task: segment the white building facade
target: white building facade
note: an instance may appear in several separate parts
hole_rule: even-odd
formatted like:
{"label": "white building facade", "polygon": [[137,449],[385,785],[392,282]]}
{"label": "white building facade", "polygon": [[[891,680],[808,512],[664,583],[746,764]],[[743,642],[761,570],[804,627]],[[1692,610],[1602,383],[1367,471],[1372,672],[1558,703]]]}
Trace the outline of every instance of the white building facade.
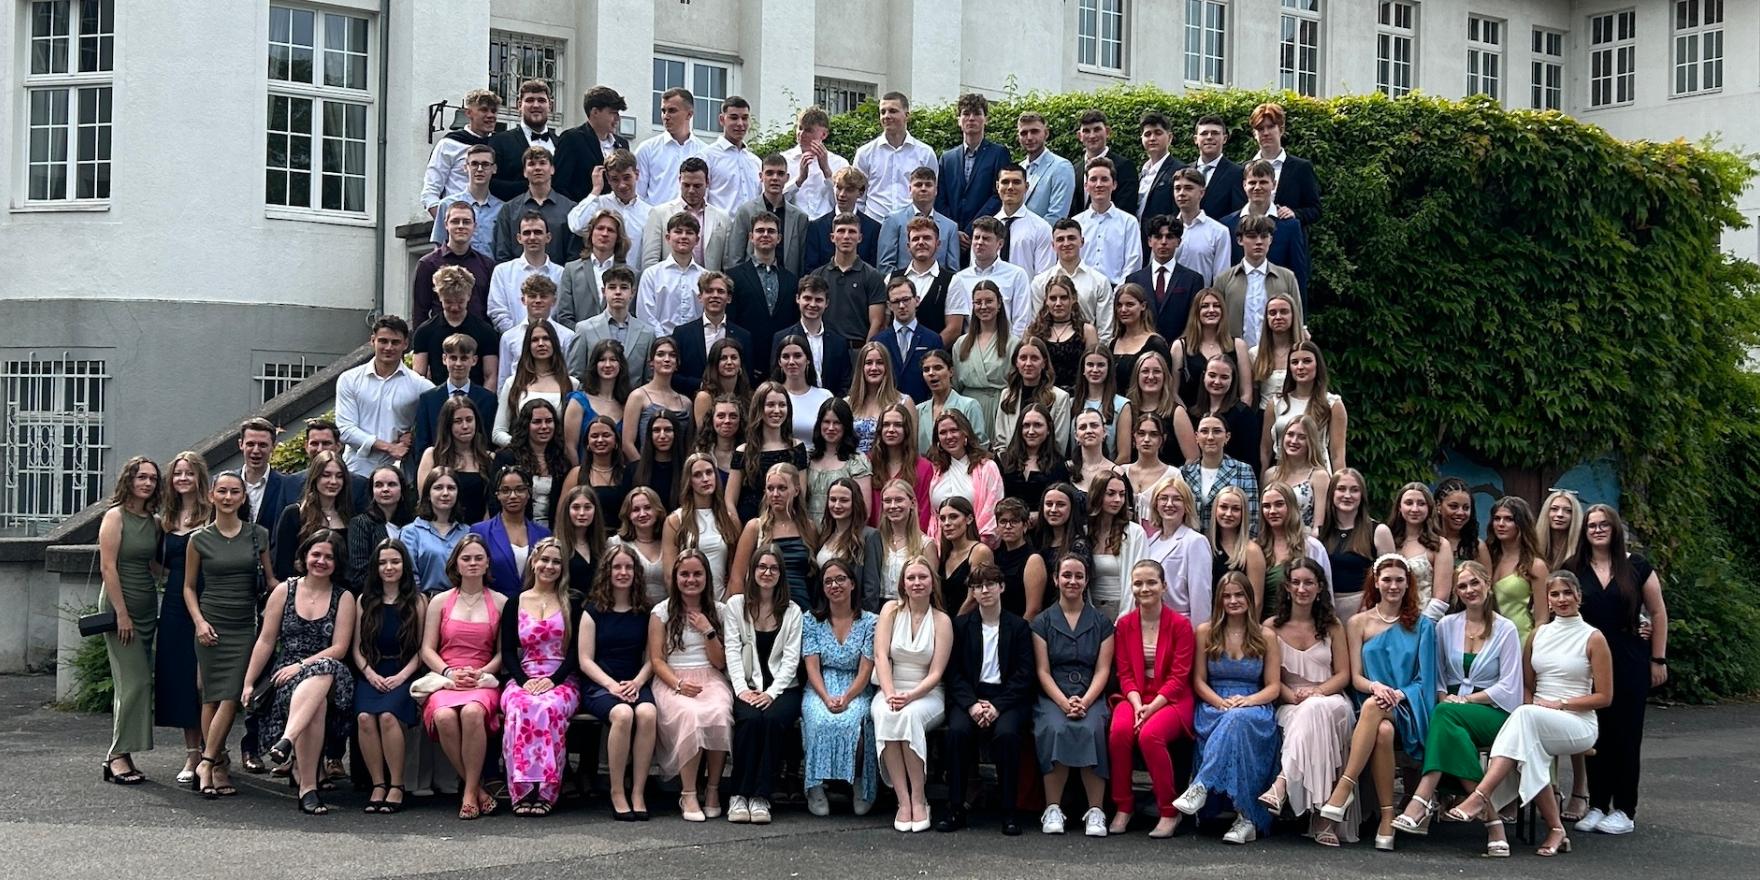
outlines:
{"label": "white building facade", "polygon": [[[562,126],[579,124],[584,89],[606,83],[629,99],[624,133],[638,140],[658,132],[658,94],[678,84],[696,93],[698,135],[713,140],[720,100],[737,93],[753,104],[756,133],[783,129],[809,103],[838,112],[895,89],[922,103],[947,102],[960,93],[1059,92],[1146,81],[1168,88],[1286,88],[1321,97],[1368,91],[1495,95],[1505,106],[1556,108],[1626,138],[1721,137],[1724,146],[1750,150],[1760,143],[1760,3],[1717,0],[744,0],[234,0],[223,4],[135,0],[0,0],[1,241],[15,261],[0,278],[0,417],[0,530],[37,530],[105,495],[120,460],[138,451],[162,460],[365,341],[368,314],[408,311],[408,276],[419,253],[394,234],[397,226],[427,220],[417,196],[433,133],[431,106],[487,84],[511,99],[527,76],[553,82]],[[1754,259],[1760,232],[1731,232],[1728,248]],[[1760,217],[1760,196],[1749,190],[1743,212]]]}

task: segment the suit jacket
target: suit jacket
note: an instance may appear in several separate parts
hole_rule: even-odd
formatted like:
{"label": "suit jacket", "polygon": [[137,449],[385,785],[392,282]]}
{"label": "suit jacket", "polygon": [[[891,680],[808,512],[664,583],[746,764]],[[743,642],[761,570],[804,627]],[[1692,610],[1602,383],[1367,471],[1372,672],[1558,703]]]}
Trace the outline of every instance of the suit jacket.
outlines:
{"label": "suit jacket", "polygon": [[[837,212],[833,211],[812,220],[809,224],[803,247],[801,275],[809,274],[830,262],[835,252],[830,237],[832,222]],[[855,213],[860,223],[861,239],[857,246],[858,256],[869,265],[876,266],[881,224],[858,209]]]}
{"label": "suit jacket", "polygon": [[1194,628],[1187,617],[1164,605],[1158,624],[1155,657],[1152,665],[1146,664],[1142,647],[1142,626],[1139,614],[1134,612],[1124,614],[1115,622],[1115,653],[1114,664],[1118,690],[1108,701],[1115,705],[1126,700],[1125,694],[1135,690],[1146,705],[1158,694],[1167,698],[1168,707],[1162,711],[1179,711],[1189,718],[1195,704],[1190,680],[1196,649]]}
{"label": "suit jacket", "polygon": [[[1020,709],[1029,709],[1033,706],[1037,689],[1032,630],[1024,618],[1006,610],[1001,615],[998,629],[997,656],[1001,682],[1001,694],[991,701],[999,713]],[[966,712],[978,701],[977,691],[983,667],[983,636],[981,611],[974,610],[955,619],[953,623],[953,645],[946,673],[949,700],[959,711]]]}
{"label": "suit jacket", "polygon": [[[557,303],[552,312],[552,320],[572,329],[578,323],[603,311],[604,303],[598,284],[597,276],[589,259],[575,259],[565,265],[562,279],[559,285]],[[614,259],[613,265],[628,267],[628,263]]]}
{"label": "suit jacket", "polygon": [[917,322],[913,336],[908,339],[900,338],[895,324],[889,326],[875,337],[887,350],[893,364],[896,384],[899,391],[910,396],[914,401],[928,399],[930,394],[921,373],[921,361],[925,354],[943,347],[940,335]]}
{"label": "suit jacket", "polygon": [[[653,207],[644,225],[640,249],[642,270],[669,258],[665,242],[666,223],[671,216],[684,210],[684,202],[676,199]],[[702,243],[703,268],[710,271],[720,271],[728,237],[733,233],[732,218],[719,208],[705,204],[703,211],[709,226],[707,239]]]}
{"label": "suit jacket", "polygon": [[[258,509],[252,512],[252,521],[273,532],[275,528],[282,508],[297,502],[298,496],[288,491],[293,481],[290,476],[269,468],[266,478],[262,501]],[[304,488],[302,480],[300,488]]]}
{"label": "suit jacket", "polygon": [[[1139,219],[1145,226],[1148,219],[1160,215],[1178,215],[1178,210],[1173,199],[1173,173],[1185,167],[1184,163],[1169,155],[1158,169],[1150,190],[1140,204],[1137,212]],[[1144,233],[1144,242],[1148,241],[1146,227]],[[1146,243],[1143,251],[1147,253]]]}
{"label": "suit jacket", "polygon": [[[907,265],[912,261],[908,248],[907,223],[919,214],[913,205],[889,215],[881,226],[878,254],[880,262],[874,265],[884,274]],[[940,230],[940,241],[936,259],[941,265],[956,267],[960,265],[960,252],[958,235],[960,228],[954,220],[936,209],[930,214]]]}
{"label": "suit jacket", "polygon": [[[1287,268],[1294,274],[1299,290],[1298,303],[1306,310],[1306,296],[1309,284],[1310,262],[1305,231],[1300,221],[1295,219],[1278,219],[1267,258],[1271,263]],[[1239,242],[1238,225],[1241,214],[1238,212],[1218,219],[1228,231],[1231,244],[1231,260],[1238,265],[1244,257],[1244,252]]]}
{"label": "suit jacket", "polygon": [[[487,519],[470,527],[470,532],[480,536],[484,539],[489,554],[489,586],[510,599],[516,597],[521,590],[523,571],[514,558],[507,532],[499,513],[491,513]],[[526,523],[528,546],[534,545],[539,541],[550,536],[552,532],[544,525],[528,519]]]}
{"label": "suit jacket", "polygon": [[[1106,155],[1115,164],[1113,204],[1135,216],[1138,202],[1139,179],[1140,175],[1138,162],[1117,151],[1109,149]],[[1077,156],[1071,160],[1074,165],[1076,174],[1076,184],[1070,208],[1066,216],[1073,217],[1089,208],[1090,204],[1085,188],[1085,151],[1078,151]]]}
{"label": "suit jacket", "polygon": [[778,294],[775,309],[768,308],[758,269],[750,260],[743,260],[726,270],[733,285],[733,297],[729,309],[729,321],[750,333],[752,343],[746,350],[747,367],[755,386],[769,375],[773,357],[772,341],[777,331],[800,321],[796,297],[799,280],[797,274],[782,266],[776,267]]}
{"label": "suit jacket", "polygon": [[[438,386],[419,395],[412,430],[412,443],[402,465],[406,479],[413,483],[422,454],[436,443],[442,407],[451,396],[444,379]],[[467,396],[476,409],[479,430],[494,424],[498,403],[498,395],[479,385],[473,384],[467,388]]]}
{"label": "suit jacket", "polygon": [[[647,356],[657,336],[655,327],[631,313],[624,341],[624,352],[632,387],[648,379]],[[567,360],[571,374],[578,376],[586,372],[586,361],[594,347],[604,339],[615,338],[609,324],[609,312],[601,311],[597,315],[579,322],[575,327],[577,334],[575,344],[568,353]]]}
{"label": "suit jacket", "polygon": [[996,190],[996,180],[1002,166],[1011,161],[1009,151],[998,143],[985,139],[980,143],[973,163],[971,177],[966,176],[963,143],[941,153],[935,210],[953,219],[959,231],[969,231],[973,220],[979,217],[995,215],[1001,206]]}
{"label": "suit jacket", "polygon": [[[768,212],[768,207],[761,196],[738,207],[732,214],[732,231],[726,239],[722,259],[723,271],[749,259],[751,255],[750,236],[752,222],[759,212]],[[801,266],[808,228],[812,220],[791,201],[784,199],[783,227],[780,245],[780,262],[789,272],[798,277],[802,271]],[[789,295],[794,296],[791,288]]]}
{"label": "suit jacket", "polygon": [[[1243,263],[1237,262],[1214,280],[1213,287],[1223,295],[1231,335],[1240,337],[1248,318],[1245,314],[1245,304],[1248,286],[1247,273]],[[1294,322],[1300,327],[1305,321],[1305,309],[1302,299],[1298,280],[1290,269],[1269,261],[1265,285],[1267,297],[1278,292],[1291,296],[1295,304]],[[1263,315],[1253,316],[1253,320],[1263,320]]]}
{"label": "suit jacket", "polygon": [[[602,165],[606,159],[597,134],[588,123],[584,123],[566,130],[558,136],[553,187],[577,202],[582,201],[592,189],[592,170]],[[629,149],[629,143],[623,136],[613,133],[614,148]]]}
{"label": "suit jacket", "polygon": [[1126,283],[1135,283],[1141,285],[1148,295],[1151,310],[1155,313],[1156,330],[1164,339],[1171,340],[1179,338],[1183,334],[1188,318],[1191,304],[1197,293],[1205,288],[1204,279],[1197,271],[1177,264],[1166,282],[1166,301],[1157,308],[1155,297],[1155,282],[1152,260],[1150,264],[1127,276]]}
{"label": "suit jacket", "polygon": [[1305,231],[1321,214],[1321,197],[1319,185],[1311,161],[1291,155],[1286,152],[1273,200],[1276,205],[1290,208]]}
{"label": "suit jacket", "polygon": [[[1246,204],[1243,167],[1224,156],[1218,162],[1211,174],[1201,204],[1201,210],[1212,219],[1219,219],[1229,214],[1237,212]],[[1194,160],[1192,166],[1197,166],[1200,160]]]}
{"label": "suit jacket", "polygon": [[523,156],[529,145],[521,125],[517,123],[492,135],[488,143],[494,151],[497,164],[496,171],[490,182],[490,189],[493,194],[505,201],[513,198],[528,190],[528,185],[524,177]]}
{"label": "suit jacket", "polygon": [[[848,394],[851,378],[850,349],[848,340],[827,329],[823,336],[823,368],[818,374],[819,385],[839,397]],[[792,335],[807,336],[802,324],[797,323],[778,331],[772,337],[770,350],[774,353],[786,337]]]}
{"label": "suit jacket", "polygon": [[[700,317],[675,328],[672,335],[678,346],[678,365],[674,380],[674,386],[679,392],[693,396],[701,386],[701,380],[707,366],[707,347],[704,340],[705,320]],[[725,335],[739,345],[742,355],[742,361],[749,363],[752,357],[753,346],[750,332],[738,326],[729,317],[725,319]]]}

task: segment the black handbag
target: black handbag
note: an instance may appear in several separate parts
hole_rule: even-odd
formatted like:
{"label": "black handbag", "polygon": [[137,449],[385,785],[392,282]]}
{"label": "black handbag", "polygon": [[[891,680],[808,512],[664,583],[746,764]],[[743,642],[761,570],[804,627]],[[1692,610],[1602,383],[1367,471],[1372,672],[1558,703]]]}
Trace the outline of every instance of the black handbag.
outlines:
{"label": "black handbag", "polygon": [[77,619],[77,623],[81,637],[88,637],[107,634],[116,632],[118,628],[116,613],[112,610],[98,612],[82,615]]}

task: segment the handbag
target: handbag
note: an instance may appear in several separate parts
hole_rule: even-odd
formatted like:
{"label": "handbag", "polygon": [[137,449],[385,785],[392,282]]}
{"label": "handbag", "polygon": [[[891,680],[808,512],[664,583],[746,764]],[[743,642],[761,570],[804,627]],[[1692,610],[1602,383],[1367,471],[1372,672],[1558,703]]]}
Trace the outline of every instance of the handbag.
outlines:
{"label": "handbag", "polygon": [[88,637],[116,632],[118,628],[116,615],[114,611],[110,610],[81,615],[77,620],[77,623],[81,637]]}
{"label": "handbag", "polygon": [[[430,672],[410,683],[410,695],[419,703],[424,703],[433,693],[443,690],[457,690],[456,686],[449,677],[440,673]],[[479,675],[477,688],[499,689],[499,683],[494,674],[484,673]]]}

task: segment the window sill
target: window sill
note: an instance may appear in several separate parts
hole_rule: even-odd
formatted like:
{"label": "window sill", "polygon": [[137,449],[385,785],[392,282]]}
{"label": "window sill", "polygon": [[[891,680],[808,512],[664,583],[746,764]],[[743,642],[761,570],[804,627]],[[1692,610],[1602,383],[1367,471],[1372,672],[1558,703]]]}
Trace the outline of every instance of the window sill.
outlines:
{"label": "window sill", "polygon": [[265,216],[270,219],[364,228],[373,228],[377,224],[370,216],[275,206],[266,206]]}
{"label": "window sill", "polygon": [[64,200],[62,201],[34,201],[10,205],[10,213],[86,213],[107,212],[111,210],[111,202],[107,200]]}
{"label": "window sill", "polygon": [[1077,71],[1084,73],[1123,80],[1129,80],[1129,73],[1121,68],[1108,68],[1099,66],[1077,63]]}
{"label": "window sill", "polygon": [[1630,100],[1626,101],[1599,105],[1593,105],[1585,108],[1583,112],[1595,112],[1612,110],[1627,109],[1636,106],[1636,100]]}
{"label": "window sill", "polygon": [[1671,94],[1668,99],[1672,101],[1677,100],[1686,100],[1690,99],[1721,96],[1724,91],[1722,87],[1702,89],[1694,91]]}

